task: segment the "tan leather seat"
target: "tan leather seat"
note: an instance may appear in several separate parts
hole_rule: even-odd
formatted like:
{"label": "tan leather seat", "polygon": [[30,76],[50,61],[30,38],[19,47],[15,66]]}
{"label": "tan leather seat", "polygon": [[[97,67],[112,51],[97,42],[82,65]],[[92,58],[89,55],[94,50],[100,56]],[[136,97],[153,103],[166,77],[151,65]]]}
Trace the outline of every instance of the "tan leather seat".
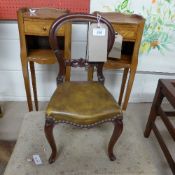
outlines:
{"label": "tan leather seat", "polygon": [[55,91],[48,105],[46,112],[47,116],[53,117],[56,121],[68,121],[73,123],[78,124],[88,125],[93,123],[97,123],[103,120],[106,120],[114,117],[115,116],[117,117],[120,112],[121,114],[121,109],[115,101],[113,97],[101,83],[97,82],[88,81],[86,82],[66,82],[59,85]]}

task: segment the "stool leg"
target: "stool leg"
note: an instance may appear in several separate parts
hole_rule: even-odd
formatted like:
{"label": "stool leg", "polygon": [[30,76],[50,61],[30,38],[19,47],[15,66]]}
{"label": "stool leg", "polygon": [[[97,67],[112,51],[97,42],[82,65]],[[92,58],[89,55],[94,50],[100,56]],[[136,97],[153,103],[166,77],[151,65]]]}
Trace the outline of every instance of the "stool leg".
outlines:
{"label": "stool leg", "polygon": [[110,160],[112,161],[116,160],[116,158],[113,152],[113,148],[115,144],[120,136],[123,130],[123,124],[122,119],[116,119],[114,122],[115,128],[114,126],[114,130],[109,143],[108,146],[108,155]]}
{"label": "stool leg", "polygon": [[53,120],[54,119],[46,119],[45,124],[45,128],[44,128],[46,139],[47,137],[47,140],[49,143],[52,150],[51,157],[50,155],[49,162],[50,164],[54,162],[55,162],[57,153],[57,150],[55,142],[53,135],[53,129],[55,124]]}
{"label": "stool leg", "polygon": [[162,102],[164,96],[163,95],[161,92],[161,86],[159,81],[156,91],[156,93],[154,97],[154,98],[150,112],[148,120],[146,126],[144,134],[145,137],[148,138],[150,134],[152,128],[158,113],[158,110]]}

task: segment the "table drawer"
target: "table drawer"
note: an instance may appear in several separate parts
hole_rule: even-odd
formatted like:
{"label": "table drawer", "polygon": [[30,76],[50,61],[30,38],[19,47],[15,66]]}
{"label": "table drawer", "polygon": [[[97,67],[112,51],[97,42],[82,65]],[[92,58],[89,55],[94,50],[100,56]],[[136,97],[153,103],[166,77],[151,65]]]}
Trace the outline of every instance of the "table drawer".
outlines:
{"label": "table drawer", "polygon": [[[45,20],[33,21],[28,20],[24,21],[24,26],[25,34],[32,35],[48,36],[50,27],[52,25],[53,21],[51,20]],[[59,37],[60,35],[64,35],[65,29],[64,25],[63,27],[60,28],[58,33]]]}
{"label": "table drawer", "polygon": [[115,31],[122,35],[125,40],[135,40],[137,36],[137,25],[133,25],[119,24],[112,24]]}

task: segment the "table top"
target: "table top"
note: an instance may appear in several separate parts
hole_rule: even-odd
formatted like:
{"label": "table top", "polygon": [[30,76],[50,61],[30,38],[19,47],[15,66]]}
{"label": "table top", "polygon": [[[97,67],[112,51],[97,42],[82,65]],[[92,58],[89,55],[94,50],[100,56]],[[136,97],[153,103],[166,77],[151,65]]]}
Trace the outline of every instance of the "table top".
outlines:
{"label": "table top", "polygon": [[[69,13],[69,11],[65,9],[47,8],[25,8],[21,9],[24,10],[23,16],[24,18],[37,19],[55,19],[62,15]],[[145,20],[142,16],[135,14],[130,15],[121,13],[113,12],[94,12],[94,14],[99,14],[103,17],[110,21],[112,23],[130,24],[138,24],[145,21]]]}
{"label": "table top", "polygon": [[23,14],[24,19],[25,18],[36,19],[55,19],[62,15],[66,14],[70,11],[64,9],[48,8],[26,8]]}
{"label": "table top", "polygon": [[96,13],[100,14],[100,15],[108,20],[112,23],[130,24],[138,24],[144,22],[145,20],[142,16],[135,14],[130,14],[132,15],[122,13],[112,12],[94,12],[96,15]]}

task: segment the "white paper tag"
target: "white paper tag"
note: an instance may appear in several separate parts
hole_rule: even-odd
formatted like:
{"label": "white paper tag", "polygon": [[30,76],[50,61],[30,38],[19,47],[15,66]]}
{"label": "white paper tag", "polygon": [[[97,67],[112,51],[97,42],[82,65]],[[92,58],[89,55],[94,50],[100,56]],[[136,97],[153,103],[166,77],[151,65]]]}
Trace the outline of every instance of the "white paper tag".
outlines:
{"label": "white paper tag", "polygon": [[105,36],[105,28],[94,28],[93,31],[93,36]]}
{"label": "white paper tag", "polygon": [[89,26],[88,37],[88,61],[91,62],[106,62],[107,60],[107,53],[108,35],[108,27],[104,24],[100,24],[100,27],[98,27],[98,23],[93,23]]}
{"label": "white paper tag", "polygon": [[33,155],[33,160],[36,165],[41,165],[42,163],[42,161],[39,155]]}

